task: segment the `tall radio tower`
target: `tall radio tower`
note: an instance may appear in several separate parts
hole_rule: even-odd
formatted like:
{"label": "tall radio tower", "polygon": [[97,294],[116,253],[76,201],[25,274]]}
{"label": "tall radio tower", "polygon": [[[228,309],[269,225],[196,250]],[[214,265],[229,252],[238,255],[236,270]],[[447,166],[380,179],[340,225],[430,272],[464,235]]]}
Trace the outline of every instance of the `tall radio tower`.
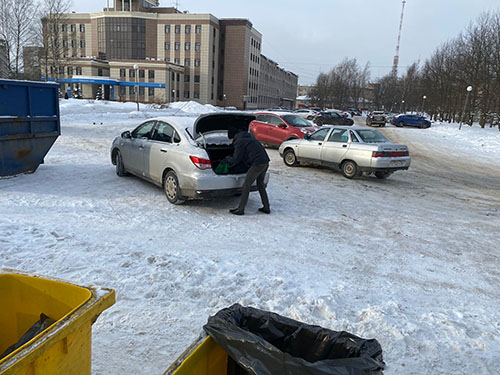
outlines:
{"label": "tall radio tower", "polygon": [[392,75],[396,77],[398,73],[399,54],[400,44],[401,34],[403,22],[404,10],[406,0],[402,0],[402,8],[400,21],[399,30],[396,49],[396,54],[395,54],[393,62]]}

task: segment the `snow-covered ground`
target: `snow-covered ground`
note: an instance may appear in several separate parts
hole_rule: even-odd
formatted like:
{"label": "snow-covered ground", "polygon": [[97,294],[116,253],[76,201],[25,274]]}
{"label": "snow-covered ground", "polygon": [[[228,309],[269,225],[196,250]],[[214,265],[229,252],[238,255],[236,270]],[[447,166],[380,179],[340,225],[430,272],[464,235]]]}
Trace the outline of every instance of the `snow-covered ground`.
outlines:
{"label": "snow-covered ground", "polygon": [[0,267],[8,267],[116,289],[117,303],[102,314],[93,326],[93,373],[98,374],[161,374],[198,335],[209,316],[236,302],[274,312],[312,324],[379,340],[383,348],[388,374],[497,374],[500,355],[500,253],[500,132],[495,129],[439,124],[427,130],[389,127],[382,130],[392,140],[408,143],[413,160],[410,170],[396,173],[386,180],[364,177],[348,180],[332,170],[313,167],[286,168],[276,150],[268,149],[271,160],[269,188],[272,215],[260,215],[258,194],[252,193],[244,217],[236,217],[226,212],[237,204],[238,198],[188,202],[180,207],[169,204],[160,188],[133,177],[117,178],[109,156],[110,141],[117,135],[138,125],[145,118],[164,114],[188,116],[219,109],[188,103],[166,111],[142,107],[138,113],[134,103],[94,103],[72,100],[61,103],[62,134],[36,173],[0,180]]}

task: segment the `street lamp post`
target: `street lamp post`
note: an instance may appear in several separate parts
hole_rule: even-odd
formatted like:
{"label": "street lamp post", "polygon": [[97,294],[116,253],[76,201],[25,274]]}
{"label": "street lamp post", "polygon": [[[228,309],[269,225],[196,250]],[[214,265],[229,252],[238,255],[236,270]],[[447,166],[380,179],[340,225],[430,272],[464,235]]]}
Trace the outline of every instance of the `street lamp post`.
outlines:
{"label": "street lamp post", "polygon": [[404,111],[404,105],[405,101],[403,99],[401,102],[401,108],[400,112],[403,113]]}
{"label": "street lamp post", "polygon": [[462,113],[460,122],[459,126],[459,130],[461,130],[463,119],[467,104],[470,92],[472,91],[472,86],[468,86],[466,90],[467,90],[466,98],[465,100],[464,107]]}
{"label": "street lamp post", "polygon": [[424,113],[424,103],[427,97],[424,95],[422,98],[422,103],[421,112],[423,116]]}
{"label": "street lamp post", "polygon": [[227,97],[225,93],[223,95],[223,100],[224,110],[226,110],[226,101]]}
{"label": "street lamp post", "polygon": [[134,64],[133,67],[135,71],[135,91],[136,97],[137,111],[139,111],[139,94],[138,77],[138,70],[139,66],[138,64]]}

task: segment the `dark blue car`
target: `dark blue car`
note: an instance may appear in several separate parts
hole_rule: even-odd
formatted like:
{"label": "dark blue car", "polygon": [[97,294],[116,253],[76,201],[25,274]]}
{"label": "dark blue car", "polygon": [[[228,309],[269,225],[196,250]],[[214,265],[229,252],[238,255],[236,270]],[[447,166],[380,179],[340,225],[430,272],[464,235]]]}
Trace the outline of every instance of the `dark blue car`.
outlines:
{"label": "dark blue car", "polygon": [[411,126],[421,128],[429,128],[431,125],[430,121],[425,119],[426,118],[420,115],[410,114],[401,114],[393,117],[391,123],[398,127],[407,126]]}

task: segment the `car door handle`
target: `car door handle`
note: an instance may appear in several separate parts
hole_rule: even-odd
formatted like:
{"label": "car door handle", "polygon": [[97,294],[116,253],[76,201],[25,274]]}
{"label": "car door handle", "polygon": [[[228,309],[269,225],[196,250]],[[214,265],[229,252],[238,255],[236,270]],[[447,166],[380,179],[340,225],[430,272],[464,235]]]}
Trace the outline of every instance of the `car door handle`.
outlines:
{"label": "car door handle", "polygon": [[143,150],[144,148],[145,147],[141,146],[140,145],[139,150]]}
{"label": "car door handle", "polygon": [[319,142],[318,145],[322,145],[322,142]]}
{"label": "car door handle", "polygon": [[345,144],[343,145],[341,146],[345,148],[348,146]]}
{"label": "car door handle", "polygon": [[161,148],[160,151],[164,153],[167,153],[168,150],[164,148]]}

